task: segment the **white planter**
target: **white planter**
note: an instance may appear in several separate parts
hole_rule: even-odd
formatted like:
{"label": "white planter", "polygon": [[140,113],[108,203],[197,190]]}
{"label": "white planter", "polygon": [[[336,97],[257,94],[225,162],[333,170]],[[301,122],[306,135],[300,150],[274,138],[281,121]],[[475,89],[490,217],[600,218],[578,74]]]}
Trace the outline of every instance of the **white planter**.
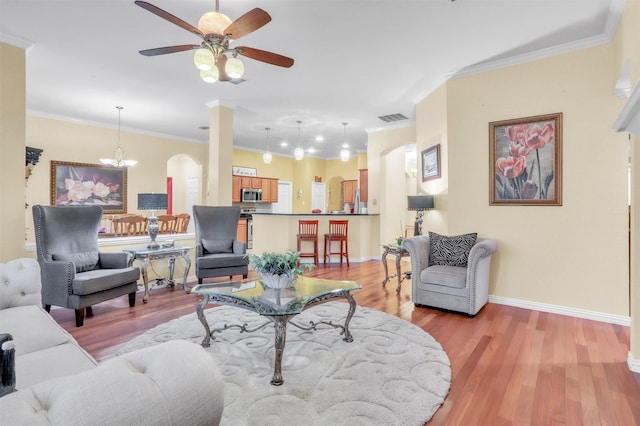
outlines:
{"label": "white planter", "polygon": [[289,276],[285,275],[265,274],[259,274],[262,281],[267,287],[277,289],[292,287],[296,284],[297,279],[292,280]]}

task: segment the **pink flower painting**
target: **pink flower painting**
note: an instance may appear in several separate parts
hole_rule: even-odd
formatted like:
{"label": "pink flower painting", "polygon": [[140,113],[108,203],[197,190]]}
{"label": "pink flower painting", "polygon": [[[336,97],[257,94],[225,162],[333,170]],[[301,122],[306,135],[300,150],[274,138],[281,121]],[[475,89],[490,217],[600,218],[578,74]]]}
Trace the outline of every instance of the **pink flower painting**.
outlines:
{"label": "pink flower painting", "polygon": [[515,120],[510,120],[503,122],[490,123],[493,147],[492,154],[493,170],[495,174],[495,180],[492,186],[492,202],[498,202],[506,200],[523,201],[542,201],[545,205],[550,200],[559,200],[559,195],[557,189],[559,149],[558,127],[561,122],[561,113],[549,116],[533,117],[529,119]]}

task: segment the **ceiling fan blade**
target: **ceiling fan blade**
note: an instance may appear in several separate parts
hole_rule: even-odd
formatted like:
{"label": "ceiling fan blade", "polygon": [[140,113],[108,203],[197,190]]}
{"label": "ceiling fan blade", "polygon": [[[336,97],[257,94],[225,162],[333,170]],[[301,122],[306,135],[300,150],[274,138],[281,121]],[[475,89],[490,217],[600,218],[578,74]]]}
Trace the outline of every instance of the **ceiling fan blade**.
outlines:
{"label": "ceiling fan blade", "polygon": [[197,49],[201,47],[200,45],[179,45],[175,46],[171,46],[142,50],[138,52],[145,56],[153,56],[173,53],[185,51],[190,50]]}
{"label": "ceiling fan blade", "polygon": [[291,67],[294,63],[293,59],[288,57],[267,51],[262,50],[243,46],[235,48],[239,54],[255,60],[261,61],[270,64],[287,68]]}
{"label": "ceiling fan blade", "polygon": [[156,15],[202,38],[204,38],[204,34],[197,28],[177,17],[147,2],[139,0],[135,0],[135,4]]}
{"label": "ceiling fan blade", "polygon": [[236,40],[262,27],[272,20],[270,16],[264,9],[254,8],[237,19],[233,22],[225,29],[224,34],[229,35]]}

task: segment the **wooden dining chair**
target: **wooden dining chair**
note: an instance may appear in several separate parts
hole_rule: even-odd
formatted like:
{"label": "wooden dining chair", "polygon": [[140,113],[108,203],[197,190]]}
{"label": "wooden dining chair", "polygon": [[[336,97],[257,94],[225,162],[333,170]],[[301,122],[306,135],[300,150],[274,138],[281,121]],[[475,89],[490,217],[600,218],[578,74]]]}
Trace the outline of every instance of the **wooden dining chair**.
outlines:
{"label": "wooden dining chair", "polygon": [[177,220],[175,216],[171,215],[158,215],[159,234],[171,234],[175,233],[176,224]]}
{"label": "wooden dining chair", "polygon": [[188,227],[190,220],[191,216],[190,215],[186,213],[175,215],[176,219],[175,233],[187,233]]}
{"label": "wooden dining chair", "polygon": [[147,231],[146,228],[146,220],[143,216],[137,215],[125,215],[127,216],[113,217],[112,224],[113,234],[116,236],[126,236],[145,235]]}

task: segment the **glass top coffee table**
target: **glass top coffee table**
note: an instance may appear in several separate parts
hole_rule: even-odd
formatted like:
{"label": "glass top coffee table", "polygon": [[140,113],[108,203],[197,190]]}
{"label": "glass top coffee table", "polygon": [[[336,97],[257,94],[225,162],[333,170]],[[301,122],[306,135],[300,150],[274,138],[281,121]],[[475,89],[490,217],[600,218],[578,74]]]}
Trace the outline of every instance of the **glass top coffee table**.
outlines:
{"label": "glass top coffee table", "polygon": [[[213,333],[222,331],[232,327],[239,328],[241,332],[252,332],[262,329],[272,321],[275,328],[275,359],[274,374],[271,381],[271,385],[280,385],[284,382],[281,373],[281,362],[286,339],[286,326],[290,324],[303,330],[316,330],[318,325],[324,324],[341,329],[344,336],[343,341],[350,342],[354,341],[347,327],[356,309],[356,304],[350,292],[362,288],[357,282],[332,280],[300,276],[294,287],[282,289],[267,288],[258,277],[224,283],[201,284],[191,288],[191,293],[202,295],[203,299],[198,306],[197,311],[198,318],[204,326],[206,334],[202,342],[202,347],[209,347]],[[211,329],[203,312],[207,303],[222,304],[250,310],[269,319],[266,323],[254,329],[248,330],[246,325],[227,325],[218,329]],[[312,322],[307,326],[290,321],[294,317],[310,307],[340,298],[346,299],[349,304],[344,325],[338,324],[328,321]]]}

